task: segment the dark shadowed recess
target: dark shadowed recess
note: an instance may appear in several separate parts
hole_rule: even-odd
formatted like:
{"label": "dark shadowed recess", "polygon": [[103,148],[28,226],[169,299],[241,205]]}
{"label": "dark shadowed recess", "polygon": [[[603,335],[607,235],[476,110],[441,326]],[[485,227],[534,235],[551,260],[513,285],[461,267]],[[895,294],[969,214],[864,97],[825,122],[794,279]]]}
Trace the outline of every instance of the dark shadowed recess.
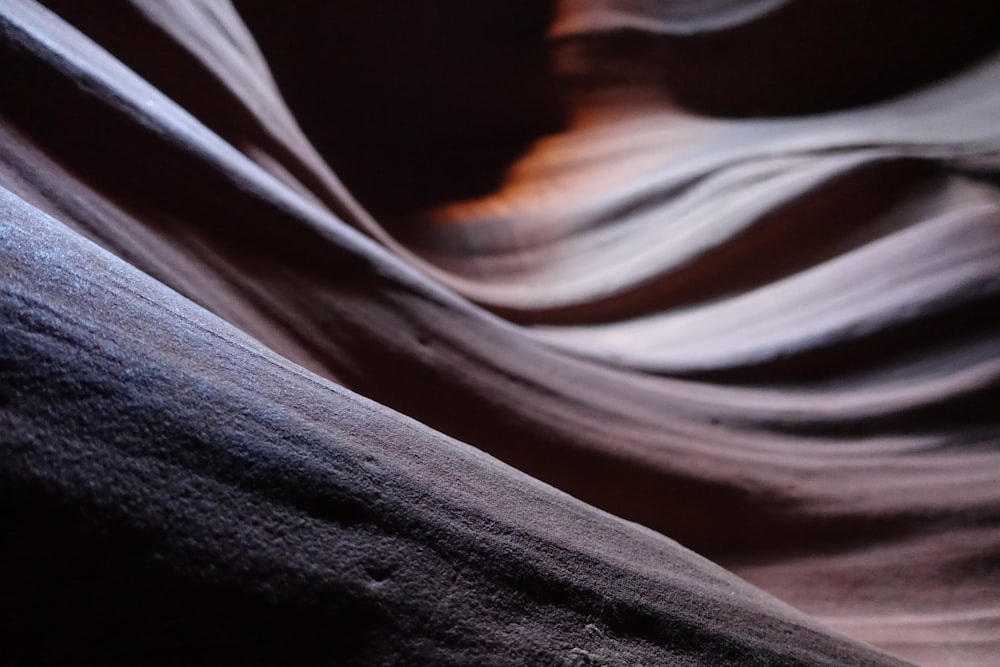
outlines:
{"label": "dark shadowed recess", "polygon": [[[252,114],[248,113],[243,102],[225,86],[220,85],[215,74],[187,48],[178,44],[176,38],[129,0],[102,0],[99,4],[80,2],[76,0],[39,0],[44,5],[94,41],[232,145],[253,144],[280,160],[295,178],[315,192],[322,193],[324,187],[313,171],[288,153],[288,148],[266,131]],[[66,131],[65,122],[53,123],[36,123],[44,129],[43,138],[52,138],[57,132]],[[103,161],[104,151],[91,148],[89,162],[93,167]],[[102,141],[100,135],[93,140]]]}
{"label": "dark shadowed recess", "polygon": [[1000,46],[1000,4],[994,0],[877,0],[795,0],[758,19],[724,29],[686,35],[623,30],[567,39],[561,46],[571,63],[576,87],[618,83],[639,77],[655,77],[677,102],[700,114],[724,117],[777,116],[816,113],[878,102],[930,83],[979,59]]}
{"label": "dark shadowed recess", "polygon": [[[844,108],[888,98],[932,81],[987,54],[1000,43],[1000,4],[991,0],[960,0],[944,3],[927,0],[822,0],[794,3],[743,25],[691,35],[661,35],[636,31],[599,32],[555,43],[546,36],[556,12],[555,0],[439,0],[418,3],[396,0],[382,2],[303,0],[289,10],[261,0],[236,0],[235,4],[261,48],[285,98],[306,134],[357,198],[387,225],[423,207],[489,194],[501,182],[508,167],[538,138],[565,127],[570,104],[566,92],[655,80],[679,102],[699,113],[728,117],[790,115]],[[70,0],[43,0],[45,4],[83,30],[230,142],[248,134],[277,156],[284,150],[251,126],[252,122],[225,93],[197,60],[171,45],[172,40],[125,0],[107,0],[99,8]],[[313,177],[304,169],[295,175],[309,185]]]}
{"label": "dark shadowed recess", "polygon": [[[1000,4],[990,0],[960,0],[943,4],[934,0],[823,0],[791,3],[759,19],[727,29],[690,35],[657,35],[635,31],[596,33],[556,44],[545,35],[555,13],[555,2],[438,0],[421,3],[305,0],[292,11],[275,11],[273,4],[259,0],[237,0],[236,5],[258,41],[285,97],[307,135],[360,200],[387,223],[421,207],[483,195],[496,188],[508,166],[539,136],[563,128],[567,117],[567,89],[625,83],[652,74],[678,102],[700,113],[728,117],[789,115],[820,112],[876,102],[924,85],[989,53],[1000,41]],[[570,73],[555,64],[568,49],[584,67]]]}
{"label": "dark shadowed recess", "polygon": [[301,0],[291,10],[263,0],[239,0],[234,3],[261,47],[281,90],[303,130],[354,194],[378,216],[390,218],[399,212],[488,193],[498,185],[506,168],[539,136],[563,127],[565,108],[553,71],[546,32],[555,15],[553,0],[436,0],[432,2],[345,0]]}

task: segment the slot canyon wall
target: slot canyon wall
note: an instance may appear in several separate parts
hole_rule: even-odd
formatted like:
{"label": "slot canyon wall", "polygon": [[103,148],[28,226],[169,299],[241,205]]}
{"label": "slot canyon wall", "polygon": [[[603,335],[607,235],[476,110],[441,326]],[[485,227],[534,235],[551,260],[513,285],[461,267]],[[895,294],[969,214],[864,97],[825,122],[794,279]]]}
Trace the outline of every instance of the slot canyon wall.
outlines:
{"label": "slot canyon wall", "polygon": [[1000,4],[986,0],[534,0],[304,0],[284,6],[261,0],[2,0],[0,7],[0,579],[3,664],[562,665],[998,665],[1000,644]]}

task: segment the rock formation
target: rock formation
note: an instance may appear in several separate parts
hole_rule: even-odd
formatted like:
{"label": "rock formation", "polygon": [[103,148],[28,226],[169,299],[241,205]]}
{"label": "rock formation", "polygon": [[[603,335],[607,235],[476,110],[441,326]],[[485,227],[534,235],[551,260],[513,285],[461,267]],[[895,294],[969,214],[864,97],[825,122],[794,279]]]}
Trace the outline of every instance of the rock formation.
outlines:
{"label": "rock formation", "polygon": [[0,476],[3,568],[0,585],[6,664],[228,664],[893,665],[995,665],[1000,654],[1000,108],[999,5],[985,0],[509,1],[304,0],[289,9],[261,0],[6,0],[0,7]]}

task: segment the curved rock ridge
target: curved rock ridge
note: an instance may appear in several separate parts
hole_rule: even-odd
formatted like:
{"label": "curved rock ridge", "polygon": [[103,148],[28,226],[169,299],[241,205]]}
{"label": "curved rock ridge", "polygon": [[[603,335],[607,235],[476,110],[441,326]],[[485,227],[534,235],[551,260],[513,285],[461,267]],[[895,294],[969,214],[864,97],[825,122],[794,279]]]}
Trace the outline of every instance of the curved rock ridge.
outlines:
{"label": "curved rock ridge", "polygon": [[[5,411],[5,533],[23,560],[2,576],[17,664],[92,664],[96,662],[228,664],[243,659],[312,664],[480,664],[484,662],[519,664],[896,664],[886,656],[834,633],[663,536],[601,512],[472,448],[302,369],[7,193],[3,199]],[[55,641],[42,641],[55,625]]]}
{"label": "curved rock ridge", "polygon": [[[1000,649],[1000,69],[991,2],[915,3],[905,18],[896,2],[458,2],[302,2],[295,12],[254,0],[114,0],[99,7],[63,0],[10,0],[0,8],[0,309],[0,417],[5,570],[1,592],[14,664],[804,664],[993,665]],[[787,44],[800,44],[798,62],[788,63]]]}

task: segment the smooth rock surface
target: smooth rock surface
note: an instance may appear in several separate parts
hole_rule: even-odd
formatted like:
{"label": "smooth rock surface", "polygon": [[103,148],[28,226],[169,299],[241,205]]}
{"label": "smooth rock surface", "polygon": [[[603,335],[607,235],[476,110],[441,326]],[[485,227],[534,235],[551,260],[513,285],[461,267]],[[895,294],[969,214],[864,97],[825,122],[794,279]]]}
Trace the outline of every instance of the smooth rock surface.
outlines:
{"label": "smooth rock surface", "polygon": [[259,0],[118,0],[103,3],[9,0],[0,6],[0,400],[3,642],[12,664],[551,664],[583,665],[862,664],[995,665],[1000,646],[1000,60],[996,51],[1000,9],[992,2],[623,1],[370,3],[302,1],[293,12]]}

